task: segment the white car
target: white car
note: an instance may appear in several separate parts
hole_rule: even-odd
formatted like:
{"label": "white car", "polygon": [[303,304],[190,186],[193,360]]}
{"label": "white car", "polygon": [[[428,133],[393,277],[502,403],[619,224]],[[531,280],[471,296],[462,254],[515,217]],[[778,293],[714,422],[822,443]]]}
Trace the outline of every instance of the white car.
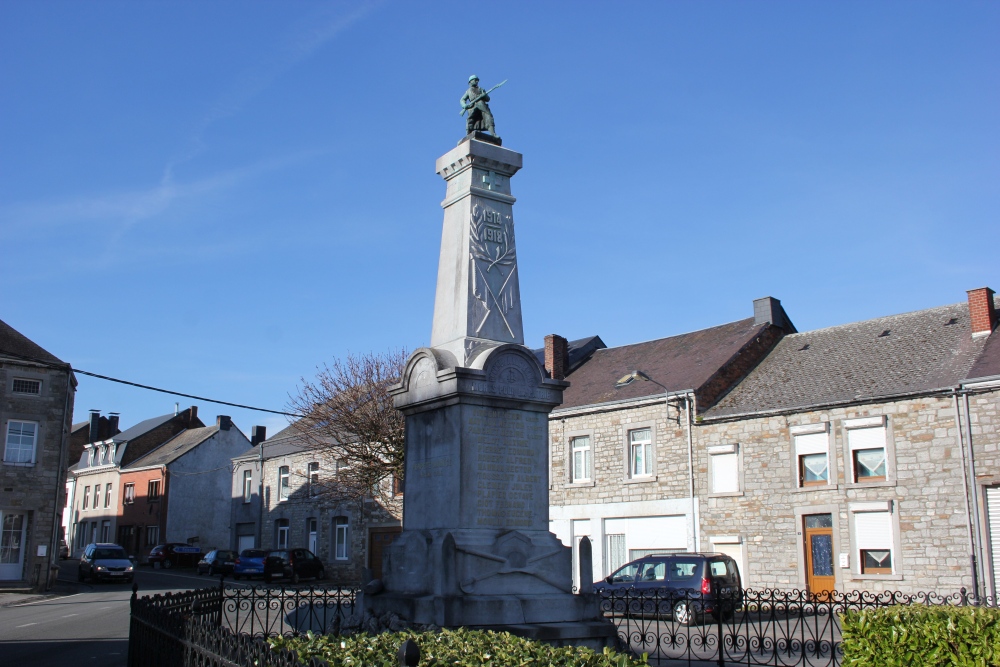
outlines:
{"label": "white car", "polygon": [[106,580],[131,583],[134,578],[135,565],[122,547],[116,544],[99,543],[87,545],[78,567],[78,581],[82,582],[89,578],[93,581]]}

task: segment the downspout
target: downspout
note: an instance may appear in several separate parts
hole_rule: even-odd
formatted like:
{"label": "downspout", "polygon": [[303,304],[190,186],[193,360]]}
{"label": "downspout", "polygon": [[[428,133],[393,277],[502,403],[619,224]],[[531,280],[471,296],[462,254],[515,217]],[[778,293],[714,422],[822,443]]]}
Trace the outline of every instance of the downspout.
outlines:
{"label": "downspout", "polygon": [[[67,466],[68,448],[67,440],[68,436],[67,420],[72,386],[73,375],[71,367],[68,363],[66,369],[66,376],[67,384],[62,421],[60,428],[61,435],[60,454],[56,473],[55,498],[53,512],[53,525],[50,539],[47,570],[47,574],[53,566],[53,558],[58,558],[58,527],[62,524],[61,516],[66,507],[59,508],[60,489],[65,490],[65,470]],[[44,590],[48,590],[52,583],[46,578],[47,584]],[[57,523],[56,519],[57,515],[61,518]],[[70,537],[66,535],[67,545]]]}
{"label": "downspout", "polygon": [[691,533],[693,540],[693,550],[698,552],[700,540],[699,536],[698,523],[696,517],[696,506],[693,461],[693,408],[694,406],[693,395],[689,393],[685,395],[685,408],[687,416],[688,465],[689,471],[689,493],[691,524]]}
{"label": "downspout", "polygon": [[977,555],[975,534],[973,528],[973,517],[969,489],[969,485],[965,447],[965,441],[959,408],[958,389],[953,390],[954,414],[962,462],[962,470],[964,494],[967,516],[967,527],[970,546],[970,561],[972,580],[972,588],[978,596],[979,585]]}
{"label": "downspout", "polygon": [[257,538],[256,549],[263,549],[263,543],[262,539],[263,535],[264,499],[264,440],[260,444],[259,467],[258,504],[259,505]]}
{"label": "downspout", "polygon": [[[981,540],[981,519],[979,511],[979,497],[976,473],[974,448],[969,399],[967,392],[963,392],[963,403],[969,456],[968,460],[970,485],[972,494],[971,502],[972,506],[973,532],[978,579],[985,589],[985,575],[982,556],[983,550]],[[980,589],[978,585],[974,589],[976,596],[980,596]]]}

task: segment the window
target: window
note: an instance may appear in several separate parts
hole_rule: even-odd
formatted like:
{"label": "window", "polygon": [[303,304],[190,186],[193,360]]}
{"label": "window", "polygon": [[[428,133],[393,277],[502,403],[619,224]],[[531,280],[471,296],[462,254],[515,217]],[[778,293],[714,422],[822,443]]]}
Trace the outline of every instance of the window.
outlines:
{"label": "window", "polygon": [[87,510],[89,506],[89,497],[90,487],[84,487],[83,496],[83,500],[82,509]]}
{"label": "window", "polygon": [[276,523],[276,540],[278,549],[287,549],[289,542],[289,519],[279,519]]}
{"label": "window", "polygon": [[629,448],[631,465],[630,468],[632,477],[652,476],[652,437],[650,428],[644,428],[635,430],[629,431]]}
{"label": "window", "polygon": [[318,526],[318,521],[314,518],[307,518],[306,523],[307,542],[309,551],[315,554],[317,550]]}
{"label": "window", "polygon": [[148,526],[146,529],[146,546],[154,546],[158,545],[159,541],[159,526]]}
{"label": "window", "polygon": [[30,464],[35,462],[35,448],[38,425],[32,422],[9,420],[7,426],[6,444],[4,454],[4,462],[14,464]]}
{"label": "window", "polygon": [[278,475],[279,501],[286,501],[289,497],[289,485],[290,483],[289,466],[282,466],[279,468]]}
{"label": "window", "polygon": [[732,494],[741,492],[739,473],[739,460],[738,445],[728,445],[712,446],[708,448],[710,466],[711,494]]}
{"label": "window", "polygon": [[106,543],[110,542],[110,520],[103,520],[101,526],[101,542]]}
{"label": "window", "polygon": [[243,473],[243,502],[247,503],[251,502],[252,496],[252,470],[245,470]]}
{"label": "window", "polygon": [[159,499],[161,491],[160,485],[162,481],[158,479],[156,480],[150,480],[148,483],[148,488],[147,497],[148,501],[154,501]]}
{"label": "window", "polygon": [[309,462],[308,467],[309,495],[313,496],[317,494],[319,490],[319,462]]}
{"label": "window", "polygon": [[886,470],[886,427],[882,417],[848,420],[845,424],[852,468],[852,481],[856,483],[886,481],[887,477]]}
{"label": "window", "polygon": [[571,482],[582,482],[591,480],[592,460],[592,453],[590,439],[589,435],[571,438],[572,471]]}
{"label": "window", "polygon": [[97,449],[92,446],[89,450],[89,461],[88,465],[91,467],[95,465],[97,454]]}
{"label": "window", "polygon": [[19,378],[14,378],[12,389],[13,393],[21,394],[40,395],[41,381]]}
{"label": "window", "polygon": [[626,555],[626,549],[625,534],[622,533],[606,534],[608,568],[613,571],[625,564],[627,560]]}
{"label": "window", "polygon": [[135,487],[134,483],[126,483],[124,487],[124,504],[128,505],[134,503],[135,493]]}
{"label": "window", "polygon": [[395,496],[403,495],[405,490],[405,486],[404,479],[399,477],[393,476],[392,481],[392,494]]}
{"label": "window", "polygon": [[334,517],[335,548],[334,549],[335,559],[340,560],[348,560],[348,518],[343,516]]}
{"label": "window", "polygon": [[792,428],[792,435],[794,443],[796,467],[797,485],[803,488],[830,484],[829,449],[829,439],[828,424],[823,424]]}
{"label": "window", "polygon": [[892,516],[889,511],[853,511],[853,515],[855,547],[859,573],[865,575],[893,574],[893,531]]}
{"label": "window", "polygon": [[109,508],[111,504],[112,490],[112,483],[107,483],[105,491],[105,498],[104,507]]}

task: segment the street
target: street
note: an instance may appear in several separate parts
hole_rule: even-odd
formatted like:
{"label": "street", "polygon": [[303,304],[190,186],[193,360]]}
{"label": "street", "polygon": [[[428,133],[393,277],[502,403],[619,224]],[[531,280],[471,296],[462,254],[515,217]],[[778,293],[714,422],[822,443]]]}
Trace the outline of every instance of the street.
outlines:
{"label": "street", "polygon": [[[89,667],[96,664],[105,667],[124,667],[126,662],[129,626],[129,600],[131,596],[131,585],[110,583],[76,583],[77,560],[68,560],[60,563],[60,587],[71,581],[78,592],[67,596],[0,607],[0,666],[47,667]],[[153,570],[148,567],[140,567],[135,575],[140,595],[146,595],[199,588],[218,583],[217,579],[196,576],[192,570]],[[1,594],[0,604],[5,604]]]}

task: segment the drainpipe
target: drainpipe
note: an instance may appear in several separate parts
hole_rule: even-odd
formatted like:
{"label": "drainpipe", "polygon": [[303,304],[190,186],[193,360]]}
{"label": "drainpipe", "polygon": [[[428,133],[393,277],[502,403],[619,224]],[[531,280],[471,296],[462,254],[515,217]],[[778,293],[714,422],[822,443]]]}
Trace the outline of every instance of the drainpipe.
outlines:
{"label": "drainpipe", "polygon": [[263,533],[264,501],[264,442],[260,442],[259,471],[258,501],[259,509],[257,539],[256,549],[260,549],[264,548],[262,539]]}
{"label": "drainpipe", "polygon": [[967,459],[965,449],[965,440],[960,413],[957,387],[953,392],[954,414],[962,462],[962,470],[964,494],[967,516],[967,527],[970,546],[970,561],[972,580],[972,589],[978,597],[979,587],[978,568],[975,532],[973,526],[973,514],[969,491],[969,483],[967,467]]}
{"label": "drainpipe", "polygon": [[[978,580],[985,587],[985,575],[981,555],[983,551],[980,532],[981,520],[979,510],[979,501],[978,486],[976,473],[974,447],[971,423],[970,407],[968,393],[963,391],[963,403],[969,458],[968,456],[969,475],[972,497],[971,496],[974,543]],[[977,598],[980,594],[980,589],[977,585],[974,589]]]}
{"label": "drainpipe", "polygon": [[689,471],[689,495],[691,519],[691,533],[693,540],[693,550],[698,552],[700,539],[699,538],[698,523],[696,517],[696,506],[693,461],[693,411],[694,403],[692,394],[685,394],[685,408],[687,416],[688,465]]}
{"label": "drainpipe", "polygon": [[[61,517],[66,505],[60,509],[59,505],[60,489],[65,490],[65,471],[68,466],[68,446],[67,442],[68,436],[67,422],[73,377],[71,366],[66,364],[66,378],[67,384],[62,421],[60,428],[61,437],[60,452],[56,474],[55,495],[53,514],[53,526],[50,538],[45,591],[55,582],[47,580],[54,565],[53,559],[58,557],[58,529],[62,522]],[[67,533],[66,538],[67,544],[69,544],[69,537]],[[61,519],[56,522],[57,515]]]}

